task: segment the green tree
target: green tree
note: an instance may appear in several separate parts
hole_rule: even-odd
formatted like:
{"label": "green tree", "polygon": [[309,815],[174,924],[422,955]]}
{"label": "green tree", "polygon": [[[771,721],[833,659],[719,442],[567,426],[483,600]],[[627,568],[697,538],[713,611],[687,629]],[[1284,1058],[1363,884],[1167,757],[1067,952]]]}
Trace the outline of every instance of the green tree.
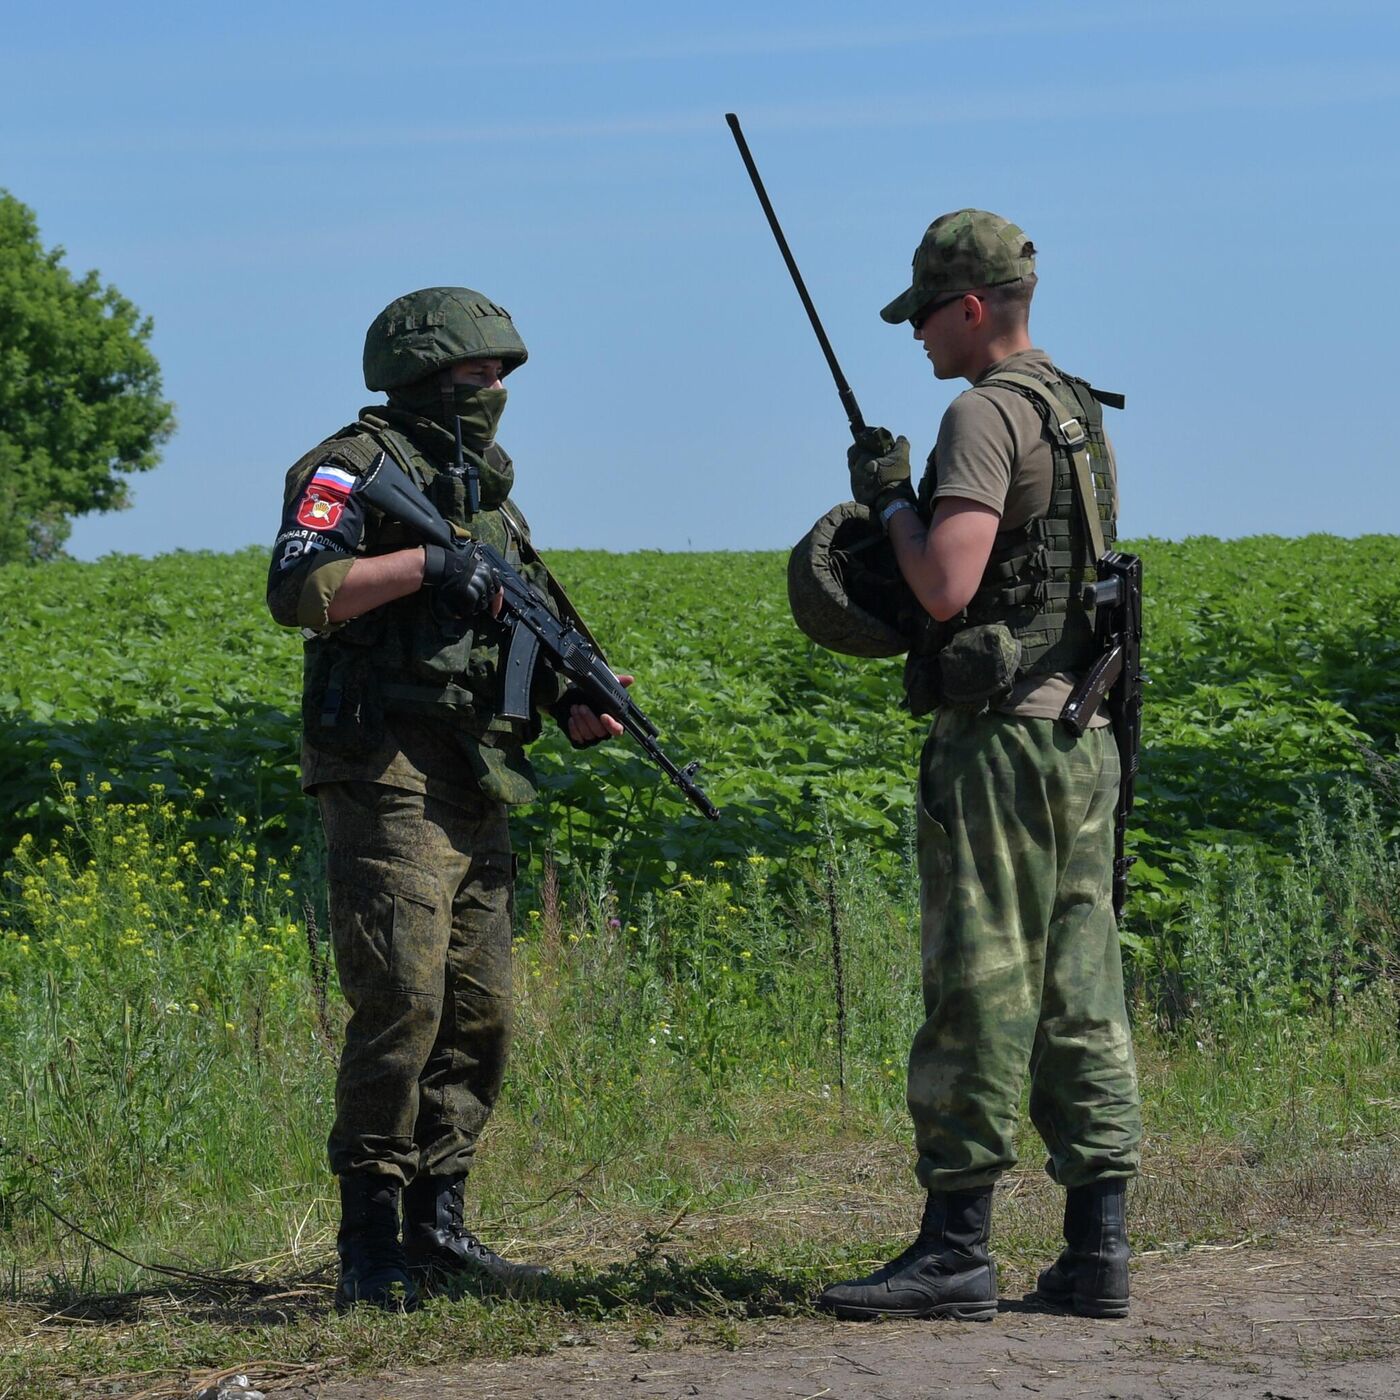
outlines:
{"label": "green tree", "polygon": [[126,473],[151,469],[174,428],[174,406],[162,398],[159,366],[147,343],[153,324],[112,286],[103,286],[96,270],[76,279],[63,264],[63,248],[44,249],[32,210],[0,189],[0,562],[49,559],[60,553],[74,517],[92,512],[122,509],[130,503]]}

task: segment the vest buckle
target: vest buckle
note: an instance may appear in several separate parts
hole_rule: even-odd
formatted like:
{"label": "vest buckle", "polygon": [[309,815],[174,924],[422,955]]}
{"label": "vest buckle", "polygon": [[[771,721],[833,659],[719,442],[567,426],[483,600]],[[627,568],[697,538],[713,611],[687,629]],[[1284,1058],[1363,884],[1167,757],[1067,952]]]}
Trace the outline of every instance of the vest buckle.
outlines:
{"label": "vest buckle", "polygon": [[1057,424],[1064,445],[1072,450],[1083,445],[1087,439],[1087,435],[1081,422],[1075,418],[1071,418]]}

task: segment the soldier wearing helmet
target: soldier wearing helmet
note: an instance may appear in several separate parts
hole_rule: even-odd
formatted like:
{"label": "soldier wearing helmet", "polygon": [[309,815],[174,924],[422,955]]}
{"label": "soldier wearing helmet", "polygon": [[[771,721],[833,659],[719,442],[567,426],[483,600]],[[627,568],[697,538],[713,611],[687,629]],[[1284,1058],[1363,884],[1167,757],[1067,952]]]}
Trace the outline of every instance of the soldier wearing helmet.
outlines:
{"label": "soldier wearing helmet", "polygon": [[[1129,1310],[1124,1185],[1138,1171],[1140,1112],[1111,890],[1119,758],[1106,717],[1076,738],[1058,718],[1075,682],[1097,657],[1093,621],[1081,594],[1116,527],[1116,469],[1100,406],[1123,402],[1060,370],[1029,338],[1035,249],[1019,227],[986,211],[964,209],[935,220],[914,254],[912,284],[881,311],[887,323],[909,322],[938,379],[965,378],[972,384],[945,412],[918,491],[911,486],[908,441],[873,429],[849,451],[854,521],[840,537],[831,514],[793,554],[794,615],[815,638],[850,651],[852,622],[873,614],[873,655],[907,649],[905,693],[911,711],[934,716],[921,761],[917,810],[925,1018],[910,1050],[908,1096],[926,1201],[919,1236],[898,1258],[864,1278],[831,1285],[817,1301],[840,1316],[992,1317],[997,1308],[996,1273],[989,1251],[993,1183],[1016,1162],[1013,1138],[1023,1077],[1030,1067],[1030,1114],[1047,1147],[1050,1176],[1066,1189],[1065,1251],[1038,1279],[1041,1298],[1089,1316],[1123,1316]],[[877,578],[897,569],[886,588],[859,595],[852,580]]]}
{"label": "soldier wearing helmet", "polygon": [[[305,455],[287,474],[282,523],[270,562],[267,598],[274,619],[304,635],[302,786],[318,800],[326,838],[332,937],[340,981],[350,1008],[328,1154],[341,1191],[339,1304],[409,1307],[432,1272],[473,1273],[514,1285],[537,1277],[542,1268],[506,1261],[481,1243],[464,1223],[464,1187],[478,1139],[500,1090],[510,1035],[513,859],[507,809],[535,798],[537,781],[525,749],[541,728],[497,713],[503,629],[490,570],[463,565],[470,555],[419,544],[355,493],[354,483],[383,453],[396,462],[454,526],[497,549],[550,599],[563,598],[531,545],[528,524],[511,499],[514,465],[495,437],[508,394],[502,381],[528,358],[525,346],[506,310],[470,288],[430,288],[395,299],[371,324],[364,347],[365,385],[389,396]],[[614,718],[596,715],[541,666],[534,698],[580,748],[622,732]]]}

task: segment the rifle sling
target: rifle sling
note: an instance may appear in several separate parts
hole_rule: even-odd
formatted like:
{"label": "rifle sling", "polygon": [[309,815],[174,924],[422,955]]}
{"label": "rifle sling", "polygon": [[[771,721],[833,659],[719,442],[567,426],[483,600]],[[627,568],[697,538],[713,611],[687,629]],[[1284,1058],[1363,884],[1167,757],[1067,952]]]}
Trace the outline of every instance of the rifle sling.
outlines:
{"label": "rifle sling", "polygon": [[[606,655],[566,592],[529,539],[523,520],[517,516],[509,502],[502,502],[498,507],[510,530],[524,562],[538,565],[548,580],[550,595],[566,618],[588,641],[601,659],[606,663]],[[395,448],[391,433],[382,433],[365,424],[366,430],[394,460],[416,486],[422,489],[422,483],[412,465]],[[471,539],[470,532],[464,527],[450,522],[454,535],[464,539]]]}
{"label": "rifle sling", "polygon": [[563,587],[528,538],[523,523],[514,513],[513,507],[507,502],[503,502],[500,507],[501,512],[516,534],[518,547],[525,562],[535,564],[544,572],[549,584],[550,594],[564,615],[592,646],[601,661],[607,662],[606,655]]}

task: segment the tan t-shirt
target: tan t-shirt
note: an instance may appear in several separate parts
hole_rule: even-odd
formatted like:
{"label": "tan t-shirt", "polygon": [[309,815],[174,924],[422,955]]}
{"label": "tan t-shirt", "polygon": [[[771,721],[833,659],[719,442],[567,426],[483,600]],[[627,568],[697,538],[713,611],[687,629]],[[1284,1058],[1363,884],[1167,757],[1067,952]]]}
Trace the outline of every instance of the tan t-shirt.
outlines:
{"label": "tan t-shirt", "polygon": [[[935,475],[934,500],[946,497],[971,499],[998,511],[1003,529],[1017,528],[1049,511],[1053,481],[1052,443],[1037,408],[1023,393],[1005,386],[982,383],[998,371],[1020,371],[1047,375],[1056,371],[1046,352],[1034,348],[1013,354],[989,368],[973,386],[954,399],[942,418],[932,459]],[[1067,672],[1045,677],[1029,677],[1018,684],[997,710],[1038,718],[1057,718],[1077,679]],[[1109,445],[1109,471],[1115,483],[1114,510],[1117,514],[1116,465]],[[1090,727],[1103,727],[1110,722],[1100,711]]]}

